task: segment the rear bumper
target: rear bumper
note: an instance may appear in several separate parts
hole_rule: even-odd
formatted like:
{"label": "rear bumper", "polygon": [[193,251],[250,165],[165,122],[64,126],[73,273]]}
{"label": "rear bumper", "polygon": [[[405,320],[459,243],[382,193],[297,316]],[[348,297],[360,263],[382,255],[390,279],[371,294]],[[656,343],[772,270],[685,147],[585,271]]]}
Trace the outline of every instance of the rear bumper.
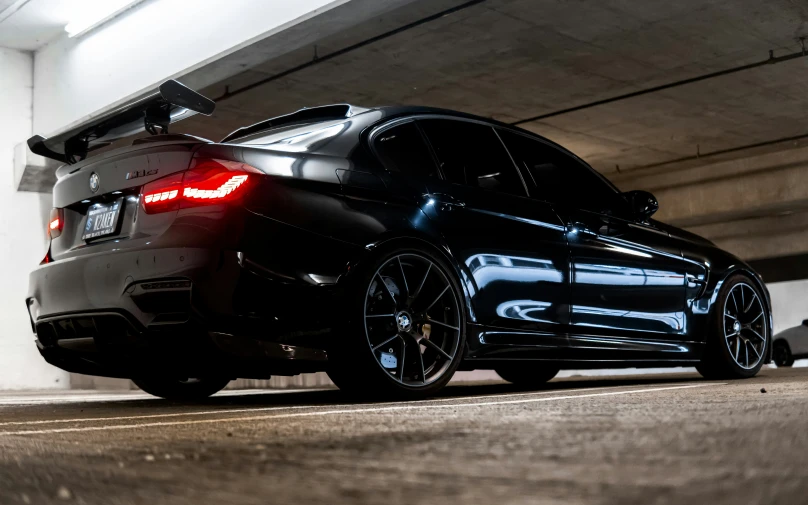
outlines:
{"label": "rear bumper", "polygon": [[[41,266],[31,273],[27,303],[40,352],[49,363],[71,372],[116,377],[134,377],[158,374],[180,374],[198,376],[208,373],[227,374],[232,377],[264,378],[273,375],[323,370],[326,354],[322,351],[331,331],[323,322],[327,317],[311,317],[312,313],[325,316],[337,287],[314,285],[285,278],[281,281],[253,267],[254,263],[236,251],[193,248],[164,248],[150,250],[109,252],[61,260]],[[306,306],[308,317],[300,312]]]}
{"label": "rear bumper", "polygon": [[124,313],[106,312],[96,312],[58,316],[37,322],[38,333],[37,346],[44,359],[51,364],[67,371],[82,374],[126,378],[157,376],[184,377],[223,376],[231,378],[269,378],[273,375],[291,375],[324,370],[327,362],[327,354],[321,350],[288,345],[247,337],[207,331],[205,327],[195,321],[146,329],[139,328]]}
{"label": "rear bumper", "polygon": [[224,259],[225,252],[205,249],[170,248],[101,254],[70,258],[40,266],[30,274],[27,302],[32,321],[64,314],[111,310],[126,313],[144,328],[158,322],[169,312],[190,312],[191,285],[201,295],[213,288],[223,296],[207,300],[215,305],[234,291],[234,282],[237,275],[236,253],[231,253],[231,262]]}

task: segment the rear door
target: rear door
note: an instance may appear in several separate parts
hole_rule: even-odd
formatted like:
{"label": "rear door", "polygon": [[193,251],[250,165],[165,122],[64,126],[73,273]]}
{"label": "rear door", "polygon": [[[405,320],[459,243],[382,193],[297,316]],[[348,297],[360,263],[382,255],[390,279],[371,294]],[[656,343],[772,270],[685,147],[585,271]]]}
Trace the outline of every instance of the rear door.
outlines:
{"label": "rear door", "polygon": [[471,288],[477,321],[489,327],[481,339],[487,344],[565,346],[569,320],[569,259],[563,223],[549,205],[530,199],[522,177],[493,127],[484,123],[446,118],[420,118],[418,122],[434,152],[442,178],[427,178],[426,183],[428,190],[426,206],[455,256],[464,263],[471,277],[467,285]]}

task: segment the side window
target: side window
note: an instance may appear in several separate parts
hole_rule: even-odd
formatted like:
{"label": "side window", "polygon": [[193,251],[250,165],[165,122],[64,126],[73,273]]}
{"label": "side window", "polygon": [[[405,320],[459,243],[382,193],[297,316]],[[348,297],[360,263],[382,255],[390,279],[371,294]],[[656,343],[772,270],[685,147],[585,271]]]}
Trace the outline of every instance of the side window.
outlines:
{"label": "side window", "polygon": [[424,141],[423,136],[414,122],[408,122],[385,130],[374,138],[374,148],[381,158],[384,165],[388,170],[421,177],[438,177],[437,168],[428,147]]}
{"label": "side window", "polygon": [[437,155],[438,161],[445,177],[452,182],[515,195],[525,196],[526,192],[520,176],[503,145],[492,127],[476,123],[444,119],[426,119],[419,122]]}
{"label": "side window", "polygon": [[515,161],[531,177],[534,197],[553,203],[569,203],[581,209],[623,217],[628,215],[628,205],[618,191],[591,169],[573,157],[541,141],[508,130],[500,129],[499,133]]}

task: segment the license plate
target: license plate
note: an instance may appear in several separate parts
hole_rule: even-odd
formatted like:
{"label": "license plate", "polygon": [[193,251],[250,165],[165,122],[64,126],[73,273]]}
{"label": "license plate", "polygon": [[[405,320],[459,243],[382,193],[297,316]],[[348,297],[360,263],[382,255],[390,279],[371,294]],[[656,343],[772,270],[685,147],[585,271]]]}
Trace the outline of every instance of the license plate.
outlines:
{"label": "license plate", "polygon": [[123,204],[123,198],[120,198],[113,202],[105,204],[97,204],[93,206],[88,210],[84,233],[83,232],[82,239],[87,240],[117,233],[119,220]]}

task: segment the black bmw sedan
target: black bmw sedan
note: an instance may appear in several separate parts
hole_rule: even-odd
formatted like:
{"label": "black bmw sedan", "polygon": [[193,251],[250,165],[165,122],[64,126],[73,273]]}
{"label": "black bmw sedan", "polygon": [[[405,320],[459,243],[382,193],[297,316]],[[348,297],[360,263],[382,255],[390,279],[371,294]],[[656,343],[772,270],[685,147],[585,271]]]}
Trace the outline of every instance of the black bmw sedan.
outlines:
{"label": "black bmw sedan", "polygon": [[[504,124],[458,112],[420,107],[361,108],[344,104],[310,108],[237,130],[219,142],[167,132],[170,124],[192,113],[210,114],[214,103],[170,80],[156,93],[58,137],[29,139],[30,150],[66,163],[57,172],[47,255],[31,276],[27,304],[39,351],[48,362],[75,373],[128,378],[150,394],[173,399],[199,399],[221,390],[231,379],[325,371],[341,389],[356,393],[415,398],[436,393],[459,370],[492,369],[509,382],[531,387],[552,379],[561,369],[694,366],[707,378],[753,377],[770,358],[771,302],[761,278],[747,264],[699,237],[651,219],[658,206],[650,192],[621,192],[573,153],[535,134]],[[154,135],[90,157],[94,149],[144,128]]]}

